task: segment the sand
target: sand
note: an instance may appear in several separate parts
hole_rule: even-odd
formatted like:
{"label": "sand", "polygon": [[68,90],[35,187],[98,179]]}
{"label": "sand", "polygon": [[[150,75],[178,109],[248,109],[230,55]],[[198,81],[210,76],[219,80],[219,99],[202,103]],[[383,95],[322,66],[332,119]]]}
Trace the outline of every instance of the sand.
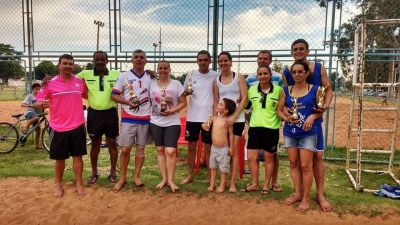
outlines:
{"label": "sand", "polygon": [[374,225],[397,224],[400,220],[400,215],[393,213],[389,213],[371,218],[361,215],[338,215],[333,212],[329,213],[323,213],[317,210],[311,210],[305,213],[296,212],[295,208],[275,201],[259,201],[255,198],[230,196],[229,194],[222,195],[212,194],[201,196],[183,192],[174,194],[161,191],[154,193],[146,190],[142,191],[124,190],[119,193],[113,193],[109,188],[96,186],[91,188],[87,188],[88,195],[84,197],[77,196],[72,183],[65,184],[65,196],[59,200],[51,196],[54,186],[53,180],[45,180],[37,178],[20,177],[0,179],[0,224],[64,224],[165,224],[281,224],[305,224],[309,225],[334,224],[353,224]]}

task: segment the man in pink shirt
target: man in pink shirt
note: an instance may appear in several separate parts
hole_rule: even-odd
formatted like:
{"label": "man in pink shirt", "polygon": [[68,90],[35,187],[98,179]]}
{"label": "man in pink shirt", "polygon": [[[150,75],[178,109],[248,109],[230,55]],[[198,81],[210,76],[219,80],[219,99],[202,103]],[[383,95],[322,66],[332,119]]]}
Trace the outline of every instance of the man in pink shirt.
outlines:
{"label": "man in pink shirt", "polygon": [[60,74],[53,78],[43,87],[37,96],[36,107],[40,109],[50,108],[50,158],[56,160],[55,165],[56,186],[54,196],[60,198],[63,196],[64,191],[62,185],[63,174],[65,167],[65,160],[72,156],[73,160],[73,170],[76,181],[76,189],[79,195],[83,196],[86,195],[82,180],[83,165],[82,156],[87,154],[86,147],[86,142],[85,123],[82,104],[82,97],[87,99],[87,91],[83,80],[75,77],[72,72],[74,68],[74,58],[70,55],[64,54],[59,59],[58,66]]}

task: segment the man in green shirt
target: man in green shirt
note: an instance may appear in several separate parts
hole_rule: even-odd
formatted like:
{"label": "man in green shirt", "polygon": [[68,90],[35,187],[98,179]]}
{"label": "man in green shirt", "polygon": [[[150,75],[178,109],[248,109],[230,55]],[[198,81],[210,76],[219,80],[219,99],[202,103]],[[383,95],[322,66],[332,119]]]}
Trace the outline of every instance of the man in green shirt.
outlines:
{"label": "man in green shirt", "polygon": [[119,130],[118,122],[119,122],[116,103],[111,98],[112,89],[119,75],[119,71],[111,70],[107,70],[108,58],[107,53],[102,51],[97,51],[93,54],[94,70],[85,70],[78,74],[77,76],[85,80],[88,92],[88,99],[89,105],[87,119],[87,131],[92,141],[91,146],[90,154],[92,173],[88,180],[88,184],[94,184],[97,180],[100,174],[97,168],[98,157],[100,150],[103,135],[106,135],[106,141],[109,151],[111,166],[110,172],[108,176],[109,181],[113,183],[117,182],[116,170],[116,166],[118,155],[116,140]]}

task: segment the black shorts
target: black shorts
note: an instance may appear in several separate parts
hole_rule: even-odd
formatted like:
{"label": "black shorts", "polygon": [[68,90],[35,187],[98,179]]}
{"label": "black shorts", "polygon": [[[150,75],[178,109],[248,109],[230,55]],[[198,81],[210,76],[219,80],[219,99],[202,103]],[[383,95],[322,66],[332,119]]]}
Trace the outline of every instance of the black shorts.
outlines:
{"label": "black shorts", "polygon": [[86,145],[86,130],[84,124],[72,130],[63,132],[58,132],[50,128],[49,134],[50,140],[50,159],[61,160],[67,159],[71,156],[81,156],[87,154]]}
{"label": "black shorts", "polygon": [[187,121],[186,123],[185,140],[191,142],[197,141],[199,137],[200,131],[201,133],[201,139],[203,143],[207,144],[211,144],[211,134],[210,132],[203,129],[201,125],[204,123],[202,122],[193,122]]}
{"label": "black shorts", "polygon": [[233,135],[240,136],[244,135],[243,134],[243,131],[245,126],[245,122],[235,122],[233,125]]}
{"label": "black shorts", "polygon": [[247,149],[253,149],[257,150],[262,149],[268,152],[272,153],[276,153],[277,151],[277,147],[279,140],[279,129],[272,129],[261,127],[250,127],[248,133],[248,138]]}
{"label": "black shorts", "polygon": [[111,138],[115,138],[118,136],[119,132],[119,122],[117,110],[116,108],[112,108],[107,110],[95,110],[89,107],[88,111],[87,120],[87,128],[88,134],[92,140],[94,138],[96,139],[100,137],[104,134],[106,137]]}
{"label": "black shorts", "polygon": [[150,124],[150,130],[155,143],[155,146],[161,146],[173,148],[177,148],[177,144],[180,134],[181,125],[174,125],[166,127],[161,127],[154,124]]}

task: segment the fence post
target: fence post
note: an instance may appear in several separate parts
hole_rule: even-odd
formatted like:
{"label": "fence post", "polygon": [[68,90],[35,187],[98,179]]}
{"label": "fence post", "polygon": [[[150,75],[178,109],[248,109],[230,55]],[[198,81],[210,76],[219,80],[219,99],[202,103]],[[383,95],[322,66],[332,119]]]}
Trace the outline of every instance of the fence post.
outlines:
{"label": "fence post", "polygon": [[[333,56],[332,58],[333,52],[334,37],[335,25],[335,16],[336,6],[337,0],[333,0],[332,7],[331,27],[330,39],[329,62],[328,74],[328,79],[332,72],[332,64]],[[328,140],[329,122],[329,110],[330,109],[326,110],[325,126],[325,130],[324,135],[325,136],[324,141],[324,145],[326,149],[327,147]]]}
{"label": "fence post", "polygon": [[31,7],[30,8],[31,0],[26,0],[26,10],[27,30],[27,36],[28,56],[28,64],[29,70],[27,78],[25,83],[27,87],[26,86],[26,90],[30,91],[30,87],[32,84],[33,75],[32,72],[32,47],[33,41],[32,43],[33,33],[33,28],[32,23],[33,23]]}
{"label": "fence post", "polygon": [[216,71],[217,69],[217,65],[218,47],[218,34],[219,16],[219,0],[214,0],[213,17],[213,54],[212,52],[213,60],[213,70]]}
{"label": "fence post", "polygon": [[112,1],[114,2],[113,17],[114,15],[114,50],[115,64],[115,68],[113,69],[117,70],[118,68],[118,42],[117,29],[118,31],[117,24],[117,10],[119,14],[119,10],[117,8],[117,0]]}

